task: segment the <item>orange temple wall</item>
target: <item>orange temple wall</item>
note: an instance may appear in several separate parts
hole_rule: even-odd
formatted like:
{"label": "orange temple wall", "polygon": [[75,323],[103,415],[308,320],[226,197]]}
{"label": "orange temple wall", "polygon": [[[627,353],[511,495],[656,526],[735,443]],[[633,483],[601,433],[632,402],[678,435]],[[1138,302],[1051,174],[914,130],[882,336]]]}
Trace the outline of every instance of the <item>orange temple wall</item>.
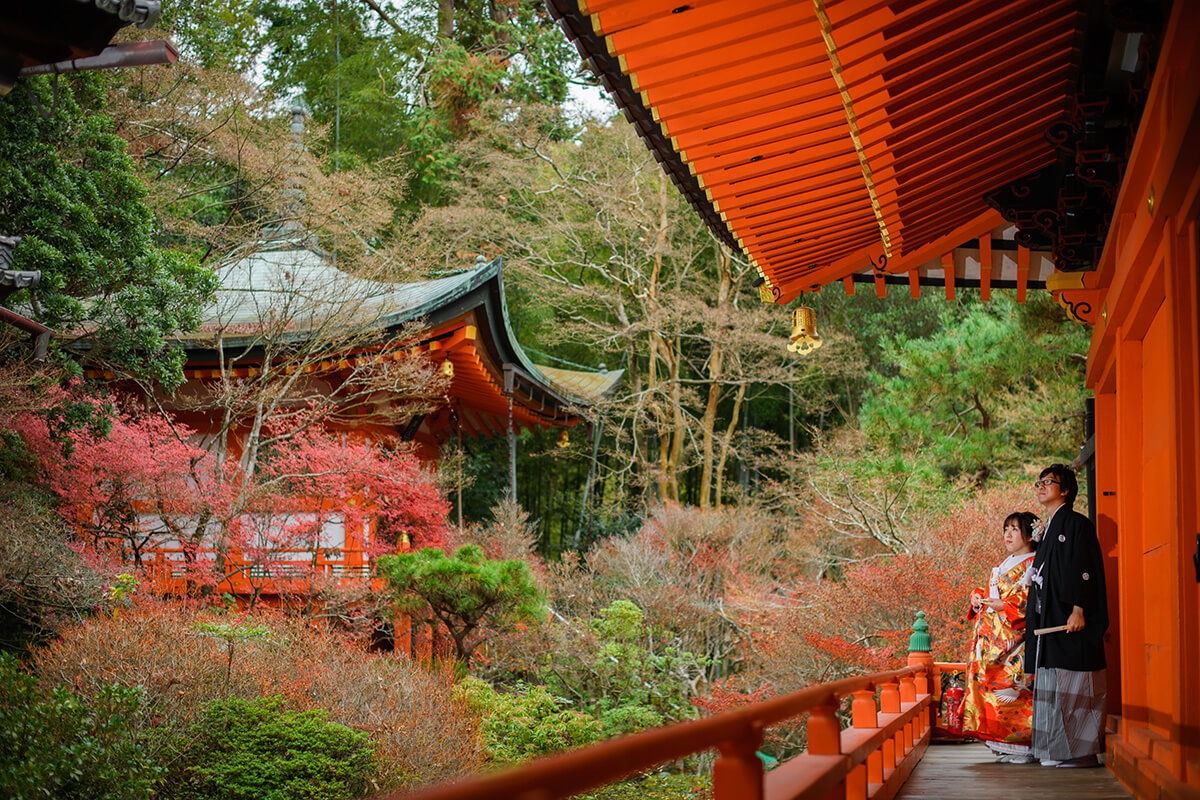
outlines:
{"label": "orange temple wall", "polygon": [[1200,260],[1200,3],[1176,3],[1099,269],[1099,285],[1106,287],[1089,354],[1088,383],[1096,398],[1097,525],[1109,562],[1109,585],[1114,624],[1110,634],[1110,713],[1120,720],[1108,746],[1112,769],[1140,797],[1200,797],[1200,583],[1193,560],[1198,548],[1200,480],[1200,295],[1197,282]]}

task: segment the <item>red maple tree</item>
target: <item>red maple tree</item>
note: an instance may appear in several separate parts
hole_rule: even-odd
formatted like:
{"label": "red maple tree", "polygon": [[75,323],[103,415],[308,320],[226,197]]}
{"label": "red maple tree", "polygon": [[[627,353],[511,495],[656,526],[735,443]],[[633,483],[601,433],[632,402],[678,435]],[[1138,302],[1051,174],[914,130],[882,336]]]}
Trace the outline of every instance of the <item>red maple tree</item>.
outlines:
{"label": "red maple tree", "polygon": [[[272,577],[301,582],[319,577],[319,554],[333,555],[350,544],[346,531],[362,531],[358,545],[368,558],[404,545],[445,546],[447,504],[413,454],[349,433],[312,426],[279,432],[270,451],[247,473],[232,455],[223,460],[199,445],[194,431],[164,416],[127,403],[113,416],[108,431],[85,425],[59,430],[47,413],[21,413],[10,425],[24,441],[34,461],[39,481],[60,498],[59,511],[90,546],[118,553],[132,567],[169,566],[172,575],[186,578],[190,585],[214,589],[235,579],[247,580],[255,597]],[[119,407],[116,399],[74,396],[73,402],[91,403],[99,415],[104,407]],[[341,540],[331,543],[322,538],[331,528],[341,530]]]}

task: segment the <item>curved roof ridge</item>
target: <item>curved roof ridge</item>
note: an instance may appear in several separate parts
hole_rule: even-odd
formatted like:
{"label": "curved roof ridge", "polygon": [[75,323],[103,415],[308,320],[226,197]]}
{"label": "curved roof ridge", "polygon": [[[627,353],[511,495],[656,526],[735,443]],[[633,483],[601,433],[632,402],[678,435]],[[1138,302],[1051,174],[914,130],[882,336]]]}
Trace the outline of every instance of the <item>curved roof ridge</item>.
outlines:
{"label": "curved roof ridge", "polygon": [[[330,258],[304,239],[267,240],[246,255],[217,269],[220,282],[214,301],[203,312],[199,331],[175,338],[186,350],[208,350],[215,346],[244,348],[271,325],[297,340],[336,314],[351,314],[389,331],[416,320],[429,319],[432,325],[457,315],[482,306],[500,364],[509,364],[569,404],[591,405],[613,390],[625,370],[568,370],[539,364],[524,351],[513,330],[507,307],[502,257],[433,279],[395,283],[359,277],[338,268]],[[217,345],[211,334],[219,331],[230,335]]]}

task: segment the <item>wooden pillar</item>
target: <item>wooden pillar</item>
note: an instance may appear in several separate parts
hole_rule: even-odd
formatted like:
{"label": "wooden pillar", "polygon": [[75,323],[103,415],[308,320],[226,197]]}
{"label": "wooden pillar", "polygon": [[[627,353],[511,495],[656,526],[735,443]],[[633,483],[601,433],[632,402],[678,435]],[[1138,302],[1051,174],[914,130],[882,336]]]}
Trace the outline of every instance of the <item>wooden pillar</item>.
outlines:
{"label": "wooden pillar", "polygon": [[756,752],[761,743],[761,729],[755,726],[748,728],[742,737],[719,745],[719,756],[713,765],[713,800],[762,800],[764,792],[762,763]]}
{"label": "wooden pillar", "polygon": [[514,504],[517,500],[516,465],[516,438],[513,420],[513,394],[515,386],[515,377],[512,364],[505,364],[503,368],[504,382],[504,388],[507,398],[507,423],[506,434],[509,453],[508,497]]}
{"label": "wooden pillar", "polygon": [[1109,714],[1120,715],[1123,695],[1122,640],[1121,586],[1124,580],[1122,572],[1128,562],[1122,562],[1117,523],[1117,415],[1118,399],[1114,390],[1110,387],[1107,391],[1097,390],[1094,401],[1095,453],[1093,465],[1096,499],[1091,511],[1095,521],[1097,535],[1104,557],[1104,562],[1110,626],[1105,638],[1105,648],[1107,664],[1107,709]]}
{"label": "wooden pillar", "polygon": [[[1145,665],[1145,609],[1140,600],[1144,595],[1144,583],[1141,510],[1142,500],[1141,471],[1142,404],[1141,399],[1141,344],[1118,334],[1115,404],[1116,462],[1126,466],[1117,472],[1115,486],[1118,565],[1118,625],[1123,635],[1118,643],[1121,662],[1127,665]],[[1146,681],[1140,680],[1122,688],[1122,736],[1128,740],[1132,726],[1147,724]]]}
{"label": "wooden pillar", "polygon": [[1200,730],[1200,681],[1197,677],[1200,660],[1200,473],[1200,360],[1200,196],[1200,174],[1193,175],[1191,192],[1192,207],[1181,209],[1180,222],[1175,232],[1174,263],[1167,280],[1168,301],[1173,307],[1173,334],[1176,341],[1176,356],[1177,492],[1179,499],[1178,515],[1182,546],[1177,568],[1180,572],[1179,610],[1180,644],[1177,660],[1181,679],[1178,730],[1194,732],[1180,737],[1183,764],[1180,778],[1193,786],[1200,786],[1200,737],[1194,733]]}

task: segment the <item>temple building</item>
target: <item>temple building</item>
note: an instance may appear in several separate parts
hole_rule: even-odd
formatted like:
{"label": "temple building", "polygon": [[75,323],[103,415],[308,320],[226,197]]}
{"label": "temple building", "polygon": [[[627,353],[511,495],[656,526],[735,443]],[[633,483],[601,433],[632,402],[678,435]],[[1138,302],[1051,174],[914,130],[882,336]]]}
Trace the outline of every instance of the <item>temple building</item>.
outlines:
{"label": "temple building", "polygon": [[[205,385],[224,379],[245,379],[261,373],[264,359],[282,361],[284,369],[319,376],[320,390],[328,394],[358,366],[383,358],[399,361],[419,349],[433,359],[451,382],[444,401],[426,413],[392,421],[392,427],[377,431],[415,442],[423,461],[436,462],[440,446],[459,433],[472,438],[498,436],[536,427],[566,429],[584,421],[587,409],[616,387],[624,371],[578,371],[535,364],[523,350],[512,331],[505,299],[502,260],[482,261],[448,276],[410,283],[390,283],[355,277],[335,267],[331,257],[302,239],[279,239],[258,244],[247,256],[218,270],[220,287],[198,330],[175,340],[186,350],[185,383],[168,407],[203,432],[205,422],[188,408],[187,398],[206,393]],[[359,428],[379,425],[372,409],[360,408],[347,423]],[[374,411],[389,398],[376,398]]]}
{"label": "temple building", "polygon": [[[588,428],[589,409],[617,386],[623,370],[578,371],[539,365],[526,355],[513,333],[505,301],[502,260],[483,261],[449,275],[407,284],[357,278],[334,265],[334,258],[303,236],[281,236],[260,242],[218,270],[220,286],[198,329],[174,340],[186,352],[185,383],[171,395],[157,391],[153,403],[195,432],[196,443],[237,459],[261,419],[260,400],[274,403],[275,415],[293,412],[311,403],[326,403],[335,410],[319,423],[327,430],[367,440],[406,440],[427,468],[434,468],[444,445],[468,438],[507,436],[512,464],[520,430]],[[312,511],[279,516],[275,526],[300,524],[307,512],[320,527],[312,551],[280,552],[258,557],[223,551],[225,577],[214,591],[271,602],[281,594],[303,594],[313,577],[355,583],[370,579],[374,529],[371,514],[324,514],[314,506]],[[163,528],[141,557],[157,591],[178,595],[189,591],[184,542]],[[440,397],[406,398],[404,382],[420,372],[401,377],[395,385],[387,383],[388,369],[417,359],[449,380]],[[147,531],[162,529],[158,514],[148,511],[143,522]],[[118,375],[92,370],[90,376],[123,382]],[[510,492],[515,496],[515,470],[509,470]]]}

